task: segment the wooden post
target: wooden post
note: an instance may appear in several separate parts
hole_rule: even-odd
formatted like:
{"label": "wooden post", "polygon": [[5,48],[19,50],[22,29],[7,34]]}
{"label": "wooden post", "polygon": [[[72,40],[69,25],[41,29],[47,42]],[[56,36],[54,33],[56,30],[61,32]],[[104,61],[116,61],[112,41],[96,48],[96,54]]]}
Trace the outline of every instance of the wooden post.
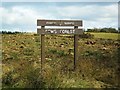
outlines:
{"label": "wooden post", "polygon": [[[41,34],[41,67],[43,63],[44,61],[45,63],[45,35],[43,34]],[[41,30],[44,31],[44,27],[46,26],[41,26]]]}
{"label": "wooden post", "polygon": [[[45,63],[45,34],[74,34],[74,71],[76,68],[76,63],[78,59],[78,37],[79,35],[77,34],[82,34],[83,33],[81,29],[78,29],[78,26],[82,26],[82,20],[37,20],[37,26],[41,26],[41,29],[37,29],[37,31],[40,35],[41,33],[41,67],[44,65],[42,65],[44,61]],[[63,28],[59,29],[57,28],[55,29],[51,28],[47,29],[45,29],[45,26],[74,26],[74,29],[61,29]]]}
{"label": "wooden post", "polygon": [[[76,33],[74,36],[74,71],[76,68],[76,62],[78,59],[78,35]],[[74,26],[74,29],[78,29],[78,26]]]}

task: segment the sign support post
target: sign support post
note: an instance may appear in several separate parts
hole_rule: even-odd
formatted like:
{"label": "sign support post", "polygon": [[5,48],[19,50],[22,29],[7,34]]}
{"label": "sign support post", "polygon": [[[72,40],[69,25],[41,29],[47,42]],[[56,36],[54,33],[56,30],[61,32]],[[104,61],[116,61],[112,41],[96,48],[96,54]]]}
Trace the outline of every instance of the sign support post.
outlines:
{"label": "sign support post", "polygon": [[[78,59],[78,35],[76,33],[74,36],[74,71],[76,68],[76,62]],[[77,28],[78,30],[78,26],[74,26],[75,31]]]}
{"label": "sign support post", "polygon": [[[42,70],[42,65],[44,61],[45,63],[45,34],[41,34],[41,68]],[[41,26],[41,30],[44,31],[45,26]]]}
{"label": "sign support post", "polygon": [[[37,26],[41,26],[41,28],[37,28],[37,33],[40,34],[41,34],[41,68],[42,70],[43,62],[45,62],[45,35],[52,34],[74,34],[74,65],[73,63],[74,67],[74,71],[76,68],[76,63],[78,59],[78,42],[79,34],[83,34],[83,30],[82,29],[78,29],[78,26],[82,26],[82,20],[37,20]],[[74,29],[68,28],[45,28],[45,26],[74,26]]]}

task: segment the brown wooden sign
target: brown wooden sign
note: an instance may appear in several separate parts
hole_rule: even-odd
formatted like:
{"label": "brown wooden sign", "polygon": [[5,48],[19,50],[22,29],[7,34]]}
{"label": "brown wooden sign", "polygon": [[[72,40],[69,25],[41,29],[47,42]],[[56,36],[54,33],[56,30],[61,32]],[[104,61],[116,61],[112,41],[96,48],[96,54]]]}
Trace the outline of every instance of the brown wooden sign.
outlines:
{"label": "brown wooden sign", "polygon": [[41,29],[37,29],[37,33],[42,34],[83,34],[83,30],[81,29],[67,29],[63,28],[65,29],[47,29],[43,30]]}
{"label": "brown wooden sign", "polygon": [[82,21],[80,20],[37,20],[37,26],[82,26]]}
{"label": "brown wooden sign", "polygon": [[[45,37],[45,34],[74,34],[74,71],[76,67],[76,62],[78,59],[78,36],[79,34],[83,34],[83,30],[82,29],[78,29],[78,26],[82,26],[82,20],[37,20],[37,26],[41,26],[42,27],[37,29],[37,33],[41,35],[41,66],[42,64],[45,60],[45,39],[44,41]],[[47,28],[46,30],[45,26],[74,26],[74,27],[73,29],[63,28]]]}

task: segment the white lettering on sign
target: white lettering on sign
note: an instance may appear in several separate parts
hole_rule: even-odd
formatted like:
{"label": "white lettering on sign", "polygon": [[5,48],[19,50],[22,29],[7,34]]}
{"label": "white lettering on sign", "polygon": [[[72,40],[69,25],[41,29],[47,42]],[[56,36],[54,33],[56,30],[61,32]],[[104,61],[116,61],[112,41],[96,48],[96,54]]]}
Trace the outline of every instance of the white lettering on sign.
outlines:
{"label": "white lettering on sign", "polygon": [[60,33],[67,34],[71,34],[75,33],[75,30],[60,30]]}
{"label": "white lettering on sign", "polygon": [[56,30],[46,29],[45,32],[52,34],[74,34],[75,32],[76,31],[72,29],[71,31],[71,29],[67,30],[66,29]]}
{"label": "white lettering on sign", "polygon": [[45,32],[50,32],[48,33],[54,34],[55,33],[56,35],[57,31],[55,30],[51,30],[47,29],[49,30],[45,30]]}
{"label": "white lettering on sign", "polygon": [[74,24],[74,22],[64,22],[64,24]]}
{"label": "white lettering on sign", "polygon": [[46,22],[46,24],[56,24],[56,22]]}
{"label": "white lettering on sign", "polygon": [[74,22],[46,22],[46,24],[56,24],[63,25],[61,24],[68,25],[74,25]]}

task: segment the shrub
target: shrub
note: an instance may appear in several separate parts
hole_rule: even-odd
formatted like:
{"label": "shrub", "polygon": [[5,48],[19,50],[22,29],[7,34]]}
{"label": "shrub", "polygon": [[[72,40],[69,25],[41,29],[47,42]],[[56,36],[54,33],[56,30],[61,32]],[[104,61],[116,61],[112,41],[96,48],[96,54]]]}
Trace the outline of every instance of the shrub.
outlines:
{"label": "shrub", "polygon": [[53,54],[57,54],[59,56],[66,56],[66,52],[65,54],[64,50],[61,50],[59,51],[55,49],[54,50],[50,49],[49,50],[48,52]]}
{"label": "shrub", "polygon": [[60,56],[65,56],[67,54],[62,50],[60,51],[59,51],[56,53]]}
{"label": "shrub", "polygon": [[39,36],[39,34],[34,34],[34,36]]}
{"label": "shrub", "polygon": [[86,33],[82,34],[84,35],[79,35],[79,38],[93,38],[95,36],[89,33],[84,34]]}
{"label": "shrub", "polygon": [[49,52],[53,54],[57,53],[57,50],[53,49],[55,50],[51,49],[49,49]]}

